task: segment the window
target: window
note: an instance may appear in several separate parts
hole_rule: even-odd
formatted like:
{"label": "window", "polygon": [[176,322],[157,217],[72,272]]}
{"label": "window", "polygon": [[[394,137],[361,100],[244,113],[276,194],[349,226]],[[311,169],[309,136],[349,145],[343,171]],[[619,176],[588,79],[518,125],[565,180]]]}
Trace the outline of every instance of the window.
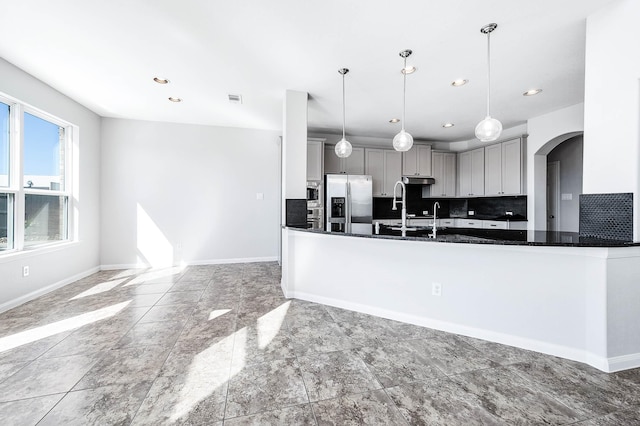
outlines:
{"label": "window", "polygon": [[[69,227],[71,194],[70,175],[70,137],[72,126],[48,115],[0,96],[0,251],[19,250],[41,246],[70,239]],[[15,131],[20,128],[22,132]]]}

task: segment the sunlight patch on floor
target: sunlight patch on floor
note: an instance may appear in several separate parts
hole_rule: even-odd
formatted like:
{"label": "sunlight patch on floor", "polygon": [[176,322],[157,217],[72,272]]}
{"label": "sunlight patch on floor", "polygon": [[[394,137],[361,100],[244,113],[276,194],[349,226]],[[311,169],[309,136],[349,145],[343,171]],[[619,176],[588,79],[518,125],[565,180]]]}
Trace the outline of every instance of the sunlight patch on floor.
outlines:
{"label": "sunlight patch on floor", "polygon": [[231,309],[218,309],[220,310],[215,310],[210,312],[208,319],[208,321],[210,321],[227,313],[231,311]]}
{"label": "sunlight patch on floor", "polygon": [[269,312],[258,318],[257,323],[257,331],[258,345],[260,349],[264,349],[276,336],[279,332],[288,311],[290,305],[290,301],[287,301],[277,308]]}
{"label": "sunlight patch on floor", "polygon": [[55,335],[56,334],[71,330],[111,317],[115,315],[131,303],[131,300],[82,314],[63,320],[58,321],[42,326],[10,335],[0,339],[0,352],[2,352]]}
{"label": "sunlight patch on floor", "polygon": [[68,300],[75,300],[94,295],[109,291],[126,281],[126,277],[118,280],[108,281],[100,283],[85,291],[73,297]]}
{"label": "sunlight patch on floor", "polygon": [[156,269],[152,269],[142,274],[140,274],[125,285],[124,287],[134,285],[148,283],[148,281],[157,280],[168,277],[181,274],[184,270],[186,266],[182,265],[168,268]]}

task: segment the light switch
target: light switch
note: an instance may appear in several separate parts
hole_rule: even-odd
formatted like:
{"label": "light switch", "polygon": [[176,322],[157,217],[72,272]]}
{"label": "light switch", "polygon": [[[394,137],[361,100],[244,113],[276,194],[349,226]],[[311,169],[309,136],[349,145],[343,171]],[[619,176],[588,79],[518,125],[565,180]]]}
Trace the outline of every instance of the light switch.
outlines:
{"label": "light switch", "polygon": [[262,193],[256,193],[256,199],[259,200],[263,200],[264,198],[264,194]]}
{"label": "light switch", "polygon": [[572,193],[564,193],[562,194],[561,195],[561,200],[572,200]]}

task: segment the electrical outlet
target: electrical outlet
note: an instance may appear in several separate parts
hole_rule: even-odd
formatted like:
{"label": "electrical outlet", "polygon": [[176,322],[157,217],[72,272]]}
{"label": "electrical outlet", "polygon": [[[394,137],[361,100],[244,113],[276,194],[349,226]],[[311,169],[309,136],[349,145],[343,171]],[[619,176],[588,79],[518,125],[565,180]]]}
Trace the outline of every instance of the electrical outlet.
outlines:
{"label": "electrical outlet", "polygon": [[23,277],[25,277],[29,276],[30,272],[30,270],[29,266],[24,266],[23,269]]}
{"label": "electrical outlet", "polygon": [[473,216],[475,215],[475,211],[473,210],[469,210],[468,212],[468,216]]}
{"label": "electrical outlet", "polygon": [[264,193],[256,193],[256,199],[259,200],[263,200],[264,198]]}
{"label": "electrical outlet", "polygon": [[432,295],[435,296],[441,296],[442,292],[442,284],[440,283],[433,282],[432,285]]}
{"label": "electrical outlet", "polygon": [[178,250],[182,250],[183,247],[181,243],[177,243],[176,245],[176,249]]}

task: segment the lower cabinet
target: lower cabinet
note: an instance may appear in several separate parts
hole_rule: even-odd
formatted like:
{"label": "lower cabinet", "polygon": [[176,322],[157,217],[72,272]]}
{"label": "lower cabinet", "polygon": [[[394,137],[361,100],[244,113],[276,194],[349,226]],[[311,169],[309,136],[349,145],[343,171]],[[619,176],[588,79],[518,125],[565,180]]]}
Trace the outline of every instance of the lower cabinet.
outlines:
{"label": "lower cabinet", "polygon": [[454,226],[460,228],[483,228],[483,221],[481,220],[469,219],[463,219],[457,218],[459,219],[455,219]]}

